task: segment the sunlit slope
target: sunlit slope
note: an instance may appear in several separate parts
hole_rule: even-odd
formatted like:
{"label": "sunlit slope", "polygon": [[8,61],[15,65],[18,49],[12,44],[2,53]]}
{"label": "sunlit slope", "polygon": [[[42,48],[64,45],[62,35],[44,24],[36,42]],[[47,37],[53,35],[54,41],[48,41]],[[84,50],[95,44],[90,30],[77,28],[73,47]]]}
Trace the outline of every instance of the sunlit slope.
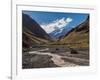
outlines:
{"label": "sunlit slope", "polygon": [[89,18],[88,16],[87,20],[74,29],[67,34],[66,34],[65,38],[61,40],[61,43],[65,43],[63,44],[68,43],[69,43],[69,47],[74,47],[78,48],[76,47],[81,48],[88,48],[89,46]]}
{"label": "sunlit slope", "polygon": [[74,28],[69,32],[66,34],[64,38],[53,43],[51,44],[56,44],[59,45],[57,44],[62,45],[66,45],[67,47],[74,48],[88,48],[89,46],[89,17],[87,17],[87,19],[82,23],[75,28]]}

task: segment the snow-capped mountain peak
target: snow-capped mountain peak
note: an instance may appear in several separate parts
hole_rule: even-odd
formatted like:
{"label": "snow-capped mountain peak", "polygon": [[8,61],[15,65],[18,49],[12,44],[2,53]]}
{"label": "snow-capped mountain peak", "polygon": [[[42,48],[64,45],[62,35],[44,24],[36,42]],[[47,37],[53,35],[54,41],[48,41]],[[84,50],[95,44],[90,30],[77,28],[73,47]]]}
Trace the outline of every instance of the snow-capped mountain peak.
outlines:
{"label": "snow-capped mountain peak", "polygon": [[48,34],[54,31],[58,31],[56,32],[62,31],[60,29],[68,25],[72,20],[72,18],[68,17],[69,18],[64,18],[58,19],[48,24],[44,24],[40,26],[48,33]]}

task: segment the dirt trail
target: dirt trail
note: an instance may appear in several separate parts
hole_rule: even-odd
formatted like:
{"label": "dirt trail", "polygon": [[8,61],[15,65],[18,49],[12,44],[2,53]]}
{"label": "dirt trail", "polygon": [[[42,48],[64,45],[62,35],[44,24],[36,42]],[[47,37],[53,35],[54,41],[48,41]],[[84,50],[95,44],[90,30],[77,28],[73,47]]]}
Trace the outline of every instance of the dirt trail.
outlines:
{"label": "dirt trail", "polygon": [[47,52],[40,52],[38,51],[43,51],[48,50],[46,49],[48,48],[36,51],[30,51],[29,54],[34,54],[47,55],[52,56],[52,59],[51,59],[54,63],[55,64],[59,66],[63,66],[61,67],[67,66],[65,67],[72,66],[79,66],[79,65],[69,62],[66,61],[66,63],[62,58],[62,56],[55,54],[54,54]]}

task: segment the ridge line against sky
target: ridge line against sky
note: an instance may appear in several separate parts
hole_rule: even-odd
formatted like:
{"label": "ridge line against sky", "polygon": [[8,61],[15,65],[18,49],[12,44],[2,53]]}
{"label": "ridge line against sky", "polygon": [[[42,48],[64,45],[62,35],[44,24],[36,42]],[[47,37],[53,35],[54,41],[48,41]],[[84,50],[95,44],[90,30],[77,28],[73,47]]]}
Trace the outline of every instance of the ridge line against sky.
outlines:
{"label": "ridge line against sky", "polygon": [[33,11],[23,11],[21,12],[28,15],[38,23],[47,33],[50,33],[55,30],[59,28],[67,27],[72,28],[76,27],[78,25],[86,20],[88,15],[90,14],[82,13],[69,13],[65,12],[67,13],[55,12],[47,12]]}
{"label": "ridge line against sky", "polygon": [[71,22],[73,21],[73,19],[69,17],[68,18],[64,18],[64,17],[60,19],[58,19],[48,24],[42,24],[41,27],[48,33],[50,33],[55,30],[58,31],[56,30],[60,31],[58,30],[66,26]]}

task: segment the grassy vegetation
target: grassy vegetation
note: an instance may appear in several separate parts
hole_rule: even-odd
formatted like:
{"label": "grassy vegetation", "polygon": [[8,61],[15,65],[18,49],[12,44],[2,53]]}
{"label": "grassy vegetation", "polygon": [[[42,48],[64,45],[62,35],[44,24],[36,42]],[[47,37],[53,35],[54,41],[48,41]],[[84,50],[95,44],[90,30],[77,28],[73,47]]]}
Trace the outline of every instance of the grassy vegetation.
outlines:
{"label": "grassy vegetation", "polygon": [[64,38],[57,41],[51,43],[51,45],[60,45],[58,46],[62,45],[60,46],[64,45],[62,46],[65,47],[69,48],[67,47],[72,48],[89,48],[89,17],[87,17],[86,21],[83,22],[83,23],[76,27],[77,28],[71,29],[73,30],[69,32],[69,34],[64,37]]}
{"label": "grassy vegetation", "polygon": [[67,47],[72,48],[88,48],[89,46],[89,34],[87,33],[79,33],[73,32],[69,34],[69,35],[62,39],[58,41],[51,43],[51,45],[53,45],[57,47],[57,46],[61,46],[65,47],[69,48]]}
{"label": "grassy vegetation", "polygon": [[44,39],[43,39],[32,35],[28,33],[24,32],[25,35],[29,38],[31,38],[29,39],[33,41],[33,43],[41,44],[42,43],[47,43],[49,41]]}
{"label": "grassy vegetation", "polygon": [[[69,33],[68,35],[67,35],[63,38],[59,40],[55,41],[51,41],[38,37],[34,36],[34,34],[26,28],[22,29],[24,30],[23,33],[26,37],[27,35],[27,37],[31,43],[32,44],[34,44],[45,47],[56,47],[57,49],[57,47],[72,48],[89,48],[89,18],[87,18],[87,20],[78,26],[70,32]],[[28,43],[26,42],[28,41],[24,40],[25,43]]]}
{"label": "grassy vegetation", "polygon": [[47,47],[57,47],[55,48],[59,47],[70,48],[88,48],[89,46],[89,34],[87,33],[82,33],[76,32],[78,33],[74,32],[70,33],[69,35],[62,39],[58,41],[51,42],[47,40],[43,39],[40,38],[32,35],[28,33],[24,32],[25,35],[29,38],[31,43],[34,44],[36,44],[40,46]]}

